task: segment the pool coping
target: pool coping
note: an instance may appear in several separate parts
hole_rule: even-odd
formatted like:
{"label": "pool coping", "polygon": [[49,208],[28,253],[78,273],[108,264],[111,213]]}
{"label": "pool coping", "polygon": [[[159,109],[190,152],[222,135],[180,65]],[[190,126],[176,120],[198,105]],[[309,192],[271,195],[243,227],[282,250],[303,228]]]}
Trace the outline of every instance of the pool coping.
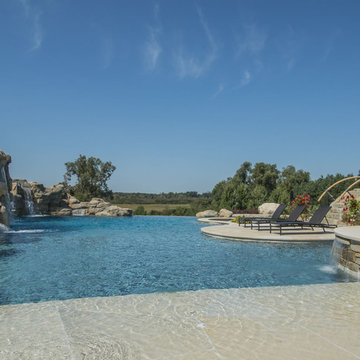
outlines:
{"label": "pool coping", "polygon": [[324,232],[322,229],[321,231],[304,229],[305,230],[298,229],[291,233],[291,230],[282,235],[264,230],[259,231],[246,226],[246,228],[235,223],[228,223],[230,224],[214,225],[201,228],[201,232],[206,235],[217,238],[243,241],[272,242],[312,243],[317,242],[332,242],[335,238],[335,234],[332,230]]}
{"label": "pool coping", "polygon": [[360,243],[360,226],[348,226],[344,227],[340,227],[336,229],[335,230],[335,235],[343,239],[348,239],[358,243]]}

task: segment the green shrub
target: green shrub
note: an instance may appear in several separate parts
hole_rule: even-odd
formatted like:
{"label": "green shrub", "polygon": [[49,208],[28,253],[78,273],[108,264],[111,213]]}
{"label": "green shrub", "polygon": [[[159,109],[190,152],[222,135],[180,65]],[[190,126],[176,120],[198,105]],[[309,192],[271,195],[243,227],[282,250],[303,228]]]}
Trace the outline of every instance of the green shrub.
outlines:
{"label": "green shrub", "polygon": [[145,206],[138,206],[134,212],[134,215],[146,215],[146,211],[144,207]]}

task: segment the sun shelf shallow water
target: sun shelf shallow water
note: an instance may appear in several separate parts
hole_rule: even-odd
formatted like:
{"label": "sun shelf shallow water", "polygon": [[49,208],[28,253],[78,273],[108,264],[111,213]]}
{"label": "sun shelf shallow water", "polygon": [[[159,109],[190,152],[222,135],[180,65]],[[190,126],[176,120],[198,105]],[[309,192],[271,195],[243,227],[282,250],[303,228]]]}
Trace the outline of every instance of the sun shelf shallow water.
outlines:
{"label": "sun shelf shallow water", "polygon": [[26,217],[16,219],[10,231],[0,235],[0,304],[8,304],[100,296],[107,296],[207,289],[218,289],[341,282],[352,280],[348,276],[337,271],[331,271],[325,266],[330,266],[331,244],[280,244],[246,243],[211,238],[201,234],[200,228],[205,226],[192,217],[143,217],[121,218],[67,217]]}
{"label": "sun shelf shallow water", "polygon": [[0,359],[34,359],[38,360],[89,359],[105,360],[114,359],[125,359],[240,360],[264,359],[269,360],[317,360],[360,359],[359,335],[360,313],[359,283],[333,283],[312,285],[193,291],[75,299],[71,300],[1,306],[0,332],[4,334],[0,352]]}

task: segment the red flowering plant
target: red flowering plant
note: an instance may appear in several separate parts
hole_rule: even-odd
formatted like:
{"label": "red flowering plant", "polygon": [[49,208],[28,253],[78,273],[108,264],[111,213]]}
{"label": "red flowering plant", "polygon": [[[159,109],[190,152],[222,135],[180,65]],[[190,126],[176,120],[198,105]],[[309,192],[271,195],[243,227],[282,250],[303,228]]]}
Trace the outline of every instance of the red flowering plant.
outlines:
{"label": "red flowering plant", "polygon": [[353,195],[348,195],[345,197],[340,198],[345,201],[344,202],[342,217],[343,222],[347,223],[350,225],[360,225],[360,201],[356,200]]}
{"label": "red flowering plant", "polygon": [[303,195],[296,195],[295,199],[290,202],[290,213],[296,206],[300,205],[304,205],[306,206],[304,211],[303,214],[308,214],[310,205],[310,195],[306,193],[301,194]]}

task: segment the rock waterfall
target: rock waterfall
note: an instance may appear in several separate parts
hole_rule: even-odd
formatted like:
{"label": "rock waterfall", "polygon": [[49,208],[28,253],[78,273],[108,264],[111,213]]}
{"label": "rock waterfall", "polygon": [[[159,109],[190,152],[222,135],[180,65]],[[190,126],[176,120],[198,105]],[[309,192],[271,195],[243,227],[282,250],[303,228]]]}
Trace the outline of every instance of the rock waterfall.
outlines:
{"label": "rock waterfall", "polygon": [[59,184],[48,187],[35,182],[29,182],[23,179],[17,179],[11,180],[9,172],[9,165],[11,162],[11,157],[0,150],[0,224],[4,225],[8,228],[10,221],[10,215],[19,216],[40,214],[45,215],[68,216],[74,215],[101,216],[132,216],[132,210],[114,205],[99,198],[94,198],[87,202],[81,202],[77,199],[69,194],[67,189],[63,184]]}
{"label": "rock waterfall", "polygon": [[30,184],[26,180],[14,179],[12,182],[12,188],[11,190],[13,202],[13,211],[16,216],[30,215],[34,215],[36,212],[34,206],[32,190]]}
{"label": "rock waterfall", "polygon": [[35,213],[34,209],[34,205],[32,197],[31,189],[29,188],[25,188],[23,189],[24,191],[25,207],[28,215],[34,215]]}

